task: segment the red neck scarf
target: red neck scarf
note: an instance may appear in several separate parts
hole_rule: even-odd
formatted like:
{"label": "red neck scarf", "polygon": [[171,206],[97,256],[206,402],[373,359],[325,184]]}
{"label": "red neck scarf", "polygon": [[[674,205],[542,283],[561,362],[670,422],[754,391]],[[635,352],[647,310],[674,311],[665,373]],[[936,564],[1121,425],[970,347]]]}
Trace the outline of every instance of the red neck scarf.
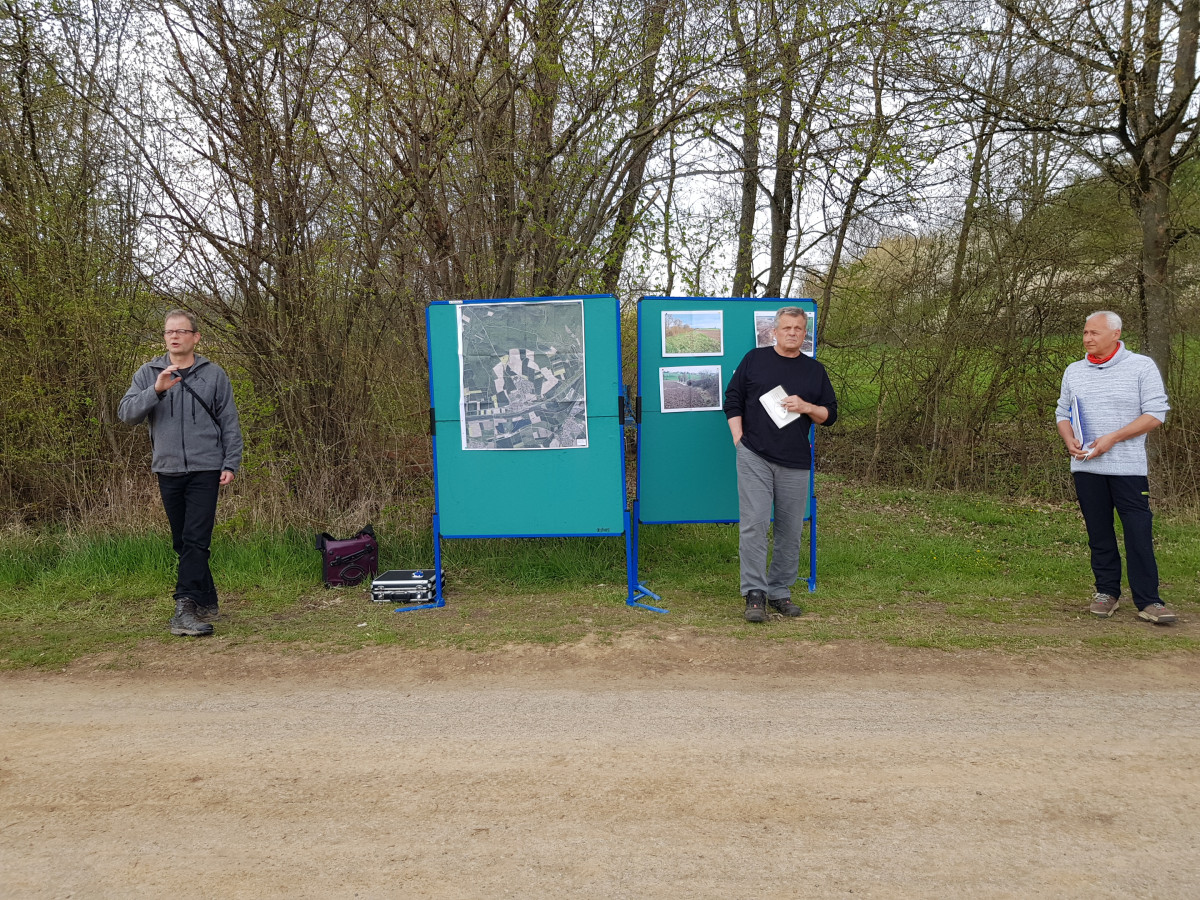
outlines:
{"label": "red neck scarf", "polygon": [[1117,354],[1121,347],[1120,341],[1119,341],[1110,354],[1102,358],[1094,356],[1090,352],[1086,356],[1088,362],[1098,365],[1108,362]]}

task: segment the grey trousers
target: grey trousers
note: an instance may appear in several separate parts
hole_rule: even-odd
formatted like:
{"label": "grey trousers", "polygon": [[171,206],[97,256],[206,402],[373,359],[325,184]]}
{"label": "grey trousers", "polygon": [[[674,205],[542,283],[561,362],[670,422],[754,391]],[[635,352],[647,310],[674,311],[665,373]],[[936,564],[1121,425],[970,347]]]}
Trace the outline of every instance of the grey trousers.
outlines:
{"label": "grey trousers", "polygon": [[[810,470],[783,467],[765,460],[738,442],[736,452],[740,523],[739,529],[740,589],[743,596],[755,589],[765,591],[769,599],[791,598],[791,589],[798,577],[800,546],[804,520],[810,501]],[[771,520],[774,507],[774,550],[768,571],[768,530]]]}

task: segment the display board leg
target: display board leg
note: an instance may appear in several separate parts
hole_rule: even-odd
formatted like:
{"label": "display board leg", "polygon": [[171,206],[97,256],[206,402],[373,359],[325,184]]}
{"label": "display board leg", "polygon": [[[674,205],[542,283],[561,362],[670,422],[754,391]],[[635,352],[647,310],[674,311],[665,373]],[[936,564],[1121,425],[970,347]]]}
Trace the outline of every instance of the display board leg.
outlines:
{"label": "display board leg", "polygon": [[634,511],[632,515],[626,509],[625,514],[626,552],[628,596],[626,602],[628,606],[632,606],[663,614],[670,613],[667,609],[639,602],[644,599],[652,599],[661,602],[661,597],[651,591],[638,580],[638,531],[637,500],[633,505]]}
{"label": "display board leg", "polygon": [[817,506],[815,494],[810,491],[810,542],[810,573],[808,579],[808,589],[810,593],[816,591],[817,575]]}
{"label": "display board leg", "polygon": [[432,534],[434,553],[434,583],[435,587],[434,602],[396,608],[394,612],[405,612],[444,607],[443,584],[439,516],[435,513],[432,518]]}
{"label": "display board leg", "polygon": [[437,608],[444,605],[444,603],[428,603],[424,604],[396,608],[394,611],[398,613],[412,611]]}

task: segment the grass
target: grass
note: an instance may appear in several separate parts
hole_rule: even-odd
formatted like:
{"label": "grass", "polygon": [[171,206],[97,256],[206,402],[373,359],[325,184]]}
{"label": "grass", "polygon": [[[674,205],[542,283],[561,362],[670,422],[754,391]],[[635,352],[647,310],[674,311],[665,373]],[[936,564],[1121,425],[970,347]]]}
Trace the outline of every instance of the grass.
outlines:
{"label": "grass", "polygon": [[682,332],[667,335],[665,339],[665,350],[667,354],[712,353],[718,353],[722,350],[719,338],[709,331],[688,329]]}
{"label": "grass", "polygon": [[[662,597],[666,617],[626,606],[624,541],[616,538],[461,541],[444,542],[448,602],[444,609],[396,614],[392,604],[371,604],[363,588],[321,589],[318,557],[307,532],[251,533],[218,530],[212,562],[226,612],[212,640],[226,646],[271,645],[346,651],[372,645],[488,649],[514,644],[562,644],[590,637],[603,644],[633,634],[656,640],[680,630],[739,639],[785,642],[854,639],[949,650],[982,648],[1018,652],[1050,647],[1129,655],[1200,651],[1200,603],[1200,531],[1192,517],[1158,515],[1156,536],[1163,594],[1183,619],[1173,628],[1156,628],[1136,619],[1128,602],[1111,621],[1094,620],[1083,605],[1091,589],[1084,527],[1075,506],[872,487],[824,477],[818,481],[820,536],[817,592],[809,596],[800,585],[796,597],[809,611],[803,618],[752,626],[743,623],[737,589],[737,529],[731,525],[644,526],[641,533],[641,580]],[[132,652],[141,641],[179,642],[165,631],[174,561],[166,533],[101,536],[47,533],[10,538],[0,556],[0,668],[58,667],[87,654]],[[391,540],[381,528],[383,567],[429,567],[433,558],[429,534]]]}

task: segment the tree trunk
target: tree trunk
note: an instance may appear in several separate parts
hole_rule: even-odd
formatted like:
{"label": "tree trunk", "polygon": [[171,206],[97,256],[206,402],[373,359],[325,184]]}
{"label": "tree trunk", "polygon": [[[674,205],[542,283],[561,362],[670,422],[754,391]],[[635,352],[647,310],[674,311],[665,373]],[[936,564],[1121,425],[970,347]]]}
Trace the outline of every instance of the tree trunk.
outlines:
{"label": "tree trunk", "polygon": [[735,0],[729,4],[729,18],[739,62],[745,78],[741,99],[741,109],[743,130],[741,155],[742,161],[742,181],[740,211],[737,235],[737,250],[732,293],[734,297],[750,296],[753,292],[753,242],[758,190],[761,122],[760,99],[760,68],[755,59],[754,50],[748,43],[739,16],[739,5]]}
{"label": "tree trunk", "polygon": [[652,0],[646,7],[643,17],[643,31],[645,42],[645,55],[641,61],[637,104],[636,139],[640,145],[630,161],[623,194],[618,207],[609,250],[606,256],[601,277],[602,290],[606,293],[616,293],[623,268],[624,259],[632,236],[638,202],[641,196],[647,162],[660,131],[650,128],[655,112],[653,100],[658,57],[663,42],[666,7],[664,0]]}
{"label": "tree trunk", "polygon": [[1172,325],[1174,319],[1174,306],[1169,275],[1169,261],[1171,245],[1171,235],[1168,229],[1170,218],[1168,209],[1170,186],[1162,177],[1151,179],[1148,190],[1138,199],[1137,210],[1141,233],[1141,276],[1146,318],[1145,351],[1157,364],[1165,382],[1170,377]]}
{"label": "tree trunk", "polygon": [[786,253],[794,205],[793,182],[797,161],[797,138],[793,138],[793,97],[799,77],[798,55],[807,9],[806,3],[800,3],[797,8],[790,32],[778,47],[781,60],[780,87],[780,105],[776,136],[775,173],[773,188],[770,196],[771,218],[770,261],[764,297],[781,297]]}

